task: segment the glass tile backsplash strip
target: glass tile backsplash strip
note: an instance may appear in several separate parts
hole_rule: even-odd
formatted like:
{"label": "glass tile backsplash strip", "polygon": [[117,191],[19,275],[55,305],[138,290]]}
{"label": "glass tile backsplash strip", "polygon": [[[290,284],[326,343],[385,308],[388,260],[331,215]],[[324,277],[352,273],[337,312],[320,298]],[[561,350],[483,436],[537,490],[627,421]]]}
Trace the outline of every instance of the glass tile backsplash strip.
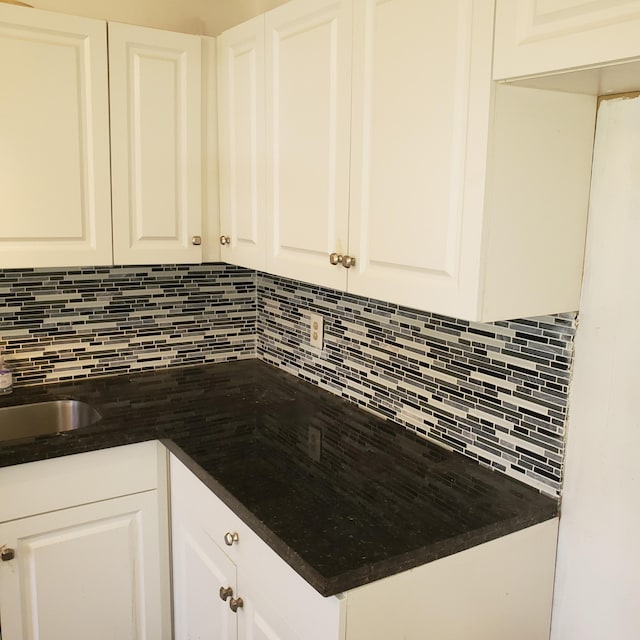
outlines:
{"label": "glass tile backsplash strip", "polygon": [[[573,313],[485,324],[469,322],[418,311],[258,273],[258,357],[344,397],[376,413],[554,496],[560,495],[567,400],[577,317]],[[310,313],[320,313],[324,319],[324,343],[322,351],[309,345]]]}
{"label": "glass tile backsplash strip", "polygon": [[256,357],[256,275],[254,271],[222,264],[98,267],[59,270],[49,269],[13,269],[0,271],[0,347],[14,372],[14,384],[30,384],[212,362]]}

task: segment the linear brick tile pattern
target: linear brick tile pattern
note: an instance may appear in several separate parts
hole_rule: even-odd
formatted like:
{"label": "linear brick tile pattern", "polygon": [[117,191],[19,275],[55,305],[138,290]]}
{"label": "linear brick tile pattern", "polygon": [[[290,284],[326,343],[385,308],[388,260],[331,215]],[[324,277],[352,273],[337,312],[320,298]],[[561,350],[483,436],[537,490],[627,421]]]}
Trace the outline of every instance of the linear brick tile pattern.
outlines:
{"label": "linear brick tile pattern", "polygon": [[[258,355],[262,359],[347,398],[361,406],[552,495],[559,495],[561,485],[568,389],[577,316],[573,313],[487,324],[473,323],[405,308],[268,275],[258,274]],[[321,351],[309,345],[310,312],[324,315],[324,345]]]}
{"label": "linear brick tile pattern", "polygon": [[0,346],[13,370],[16,384],[31,384],[76,378],[255,357],[256,295],[256,273],[250,270],[221,264],[185,265],[95,268],[69,270],[29,269],[0,271]]}

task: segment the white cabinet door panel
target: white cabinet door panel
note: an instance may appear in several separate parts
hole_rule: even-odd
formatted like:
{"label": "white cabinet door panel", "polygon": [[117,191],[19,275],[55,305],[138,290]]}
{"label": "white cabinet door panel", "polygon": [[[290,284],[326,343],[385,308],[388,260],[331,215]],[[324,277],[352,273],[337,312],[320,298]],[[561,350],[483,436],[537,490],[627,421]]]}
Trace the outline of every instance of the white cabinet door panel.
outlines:
{"label": "white cabinet door panel", "polygon": [[[449,303],[458,286],[465,182],[468,115],[470,95],[472,28],[479,12],[490,13],[486,2],[473,4],[468,0],[424,2],[420,0],[355,0],[351,206],[349,253],[357,258],[356,267],[350,270],[348,287],[350,292],[436,311]],[[438,51],[442,62],[434,60],[433,51]]]}
{"label": "white cabinet door panel", "polygon": [[116,264],[172,263],[197,263],[201,261],[201,248],[192,243],[192,236],[201,236],[201,169],[202,153],[201,130],[201,40],[196,36],[109,23],[109,42],[114,246],[114,260]]}
{"label": "white cabinet door panel", "polygon": [[348,214],[350,118],[351,35],[352,15],[350,2],[336,0],[292,1],[266,14],[267,140],[267,203],[268,233],[267,268],[269,272],[339,288],[345,288],[345,273],[342,268],[329,266],[329,253],[345,253],[348,247]]}
{"label": "white cabinet door panel", "polygon": [[221,599],[219,591],[221,587],[233,589],[233,595],[237,595],[236,567],[225,555],[203,527],[197,512],[190,511],[186,497],[177,495],[173,501],[172,524],[174,611],[175,640],[185,640],[200,638],[214,640],[235,640],[237,636],[237,616],[232,614],[229,608],[229,602]]}
{"label": "white cabinet door panel", "polygon": [[496,25],[494,75],[496,79],[513,78],[617,62],[640,57],[640,41],[638,37],[640,26],[640,0],[498,0],[496,7]]}
{"label": "white cabinet door panel", "polygon": [[74,266],[111,264],[111,206],[109,172],[108,102],[106,28],[105,22],[32,10],[3,4],[0,8],[0,146],[0,267]]}
{"label": "white cabinet door panel", "polygon": [[153,640],[166,637],[160,625],[161,590],[160,579],[161,560],[158,539],[158,492],[151,491],[144,493],[48,513],[6,523],[0,526],[0,543],[15,550],[15,559],[0,563],[0,611],[3,640],[87,640],[110,640],[114,639]]}
{"label": "white cabinet door panel", "polygon": [[222,34],[218,39],[219,73],[219,107],[221,198],[221,234],[230,238],[228,243],[221,246],[221,255],[225,261],[256,269],[264,269],[266,248],[265,191],[265,87],[264,64],[264,16],[259,16]]}

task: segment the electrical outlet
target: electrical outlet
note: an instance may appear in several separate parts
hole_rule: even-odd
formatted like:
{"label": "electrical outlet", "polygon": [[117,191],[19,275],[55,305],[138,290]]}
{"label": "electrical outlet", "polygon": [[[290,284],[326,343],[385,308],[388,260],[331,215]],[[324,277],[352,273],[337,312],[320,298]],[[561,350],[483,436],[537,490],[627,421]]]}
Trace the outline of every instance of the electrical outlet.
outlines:
{"label": "electrical outlet", "polygon": [[321,315],[312,313],[310,316],[310,345],[315,348],[322,349],[323,345],[323,318]]}

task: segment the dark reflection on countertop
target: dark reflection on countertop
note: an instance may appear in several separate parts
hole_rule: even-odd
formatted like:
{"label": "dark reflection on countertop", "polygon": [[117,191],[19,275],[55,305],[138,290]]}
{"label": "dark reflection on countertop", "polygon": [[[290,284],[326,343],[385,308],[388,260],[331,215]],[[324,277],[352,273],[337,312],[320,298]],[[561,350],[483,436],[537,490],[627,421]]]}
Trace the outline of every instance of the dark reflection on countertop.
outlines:
{"label": "dark reflection on countertop", "polygon": [[82,430],[24,440],[0,443],[0,467],[152,439],[160,439],[184,462],[266,542],[323,595],[331,595],[456,552],[549,519],[557,514],[557,503],[529,487],[427,441],[397,425],[374,416],[333,395],[257,360],[241,361],[17,389],[11,396],[0,397],[0,406],[70,397],[91,403],[104,416],[100,422]]}

